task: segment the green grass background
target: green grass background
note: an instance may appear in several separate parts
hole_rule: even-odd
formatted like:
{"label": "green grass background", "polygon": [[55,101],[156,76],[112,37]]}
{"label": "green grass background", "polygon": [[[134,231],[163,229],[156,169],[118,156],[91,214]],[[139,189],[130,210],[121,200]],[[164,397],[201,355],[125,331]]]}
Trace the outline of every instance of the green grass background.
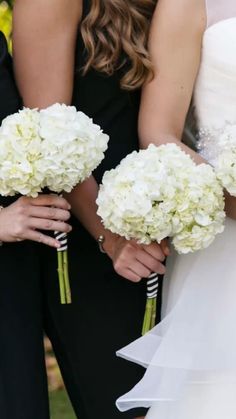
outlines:
{"label": "green grass background", "polygon": [[51,419],[76,419],[76,418],[73,412],[70,402],[66,393],[64,390],[60,390],[56,391],[50,392],[50,401]]}

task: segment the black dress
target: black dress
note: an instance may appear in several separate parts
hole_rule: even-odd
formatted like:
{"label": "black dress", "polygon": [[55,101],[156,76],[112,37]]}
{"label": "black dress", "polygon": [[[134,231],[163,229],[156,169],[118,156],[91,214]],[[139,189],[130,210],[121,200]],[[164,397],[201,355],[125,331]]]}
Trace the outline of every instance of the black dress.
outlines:
{"label": "black dress", "polygon": [[[42,291],[40,272],[39,253],[37,245],[28,242],[5,244],[0,248],[0,419],[49,419],[47,387],[44,359],[43,336]],[[17,111],[21,105],[20,99],[13,79],[11,61],[4,36],[0,31],[0,124],[4,117]],[[17,198],[6,198],[0,197],[0,205],[7,206]]]}
{"label": "black dress", "polygon": [[[140,336],[146,300],[146,281],[135,284],[117,275],[113,268],[111,260],[99,251],[96,241],[83,228],[79,222],[73,219],[73,230],[69,237],[69,251],[70,275],[73,303],[69,306],[60,306],[59,301],[59,293],[56,279],[48,279],[48,271],[56,273],[56,260],[47,251],[47,263],[45,267],[45,287],[48,300],[47,331],[52,341],[74,408],[79,419],[105,419],[132,418],[146,414],[144,409],[124,413],[120,413],[115,406],[116,399],[138,382],[144,371],[141,367],[127,362],[116,357],[116,351]],[[131,93],[120,88],[121,71],[110,77],[92,70],[83,77],[81,71],[86,58],[83,42],[79,32],[77,44],[73,103],[77,108],[93,118],[111,138],[105,158],[94,174],[99,184],[105,171],[113,168],[129,153],[138,148],[137,121],[140,95],[138,91]],[[84,17],[89,9],[89,1],[84,0]]]}

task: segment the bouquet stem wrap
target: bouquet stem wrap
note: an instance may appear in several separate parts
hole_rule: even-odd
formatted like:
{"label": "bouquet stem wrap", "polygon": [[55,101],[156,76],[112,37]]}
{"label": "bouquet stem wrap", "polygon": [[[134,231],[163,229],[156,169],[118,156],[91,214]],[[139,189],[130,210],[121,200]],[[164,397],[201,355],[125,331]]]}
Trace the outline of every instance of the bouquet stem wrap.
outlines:
{"label": "bouquet stem wrap", "polygon": [[149,278],[147,282],[147,298],[145,311],[142,330],[142,335],[146,334],[149,331],[155,326],[156,320],[157,298],[158,294],[159,282],[158,274],[154,273],[149,276]]}

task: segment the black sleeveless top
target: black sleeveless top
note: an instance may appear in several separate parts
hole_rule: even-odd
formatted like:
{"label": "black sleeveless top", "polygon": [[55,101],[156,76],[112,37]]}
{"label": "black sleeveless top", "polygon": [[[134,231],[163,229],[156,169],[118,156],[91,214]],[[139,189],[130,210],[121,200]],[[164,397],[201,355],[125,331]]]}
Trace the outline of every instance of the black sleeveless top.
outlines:
{"label": "black sleeveless top", "polygon": [[0,31],[0,124],[4,118],[9,115],[13,113],[17,112],[21,104],[19,95],[17,91],[13,76],[12,65],[11,58],[9,54],[8,55],[7,44],[4,35]]}
{"label": "black sleeveless top", "polygon": [[[79,30],[77,41],[75,64],[75,73],[73,99],[73,104],[78,110],[82,111],[92,118],[94,122],[100,125],[104,132],[110,136],[110,140],[108,144],[108,149],[106,153],[105,158],[94,173],[97,182],[100,183],[104,172],[113,168],[128,154],[138,148],[138,142],[137,123],[140,95],[139,91],[130,92],[120,89],[120,80],[122,75],[122,71],[117,71],[114,75],[110,76],[91,70],[87,74],[83,76],[81,71],[86,59],[86,53],[82,39]],[[90,2],[87,0],[83,0],[83,19],[89,11]]]}
{"label": "black sleeveless top", "polygon": [[[7,43],[3,34],[0,31],[0,124],[5,117],[18,111],[21,106],[21,101],[14,81],[12,65],[12,61],[10,55],[8,54]],[[8,205],[16,199],[12,197],[0,197],[0,205]]]}

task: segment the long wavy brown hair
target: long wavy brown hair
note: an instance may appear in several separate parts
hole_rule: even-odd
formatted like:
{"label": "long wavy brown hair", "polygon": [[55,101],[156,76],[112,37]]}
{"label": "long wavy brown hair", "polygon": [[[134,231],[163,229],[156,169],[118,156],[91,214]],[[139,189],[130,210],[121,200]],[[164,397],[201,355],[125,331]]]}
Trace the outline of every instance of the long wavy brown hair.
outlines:
{"label": "long wavy brown hair", "polygon": [[87,54],[87,59],[83,71],[84,75],[91,68],[111,76],[118,69],[124,69],[123,75],[121,79],[121,87],[128,90],[139,88],[152,74],[152,67],[147,48],[147,41],[150,22],[157,0],[91,0],[91,6],[90,11],[81,24],[81,31]]}

